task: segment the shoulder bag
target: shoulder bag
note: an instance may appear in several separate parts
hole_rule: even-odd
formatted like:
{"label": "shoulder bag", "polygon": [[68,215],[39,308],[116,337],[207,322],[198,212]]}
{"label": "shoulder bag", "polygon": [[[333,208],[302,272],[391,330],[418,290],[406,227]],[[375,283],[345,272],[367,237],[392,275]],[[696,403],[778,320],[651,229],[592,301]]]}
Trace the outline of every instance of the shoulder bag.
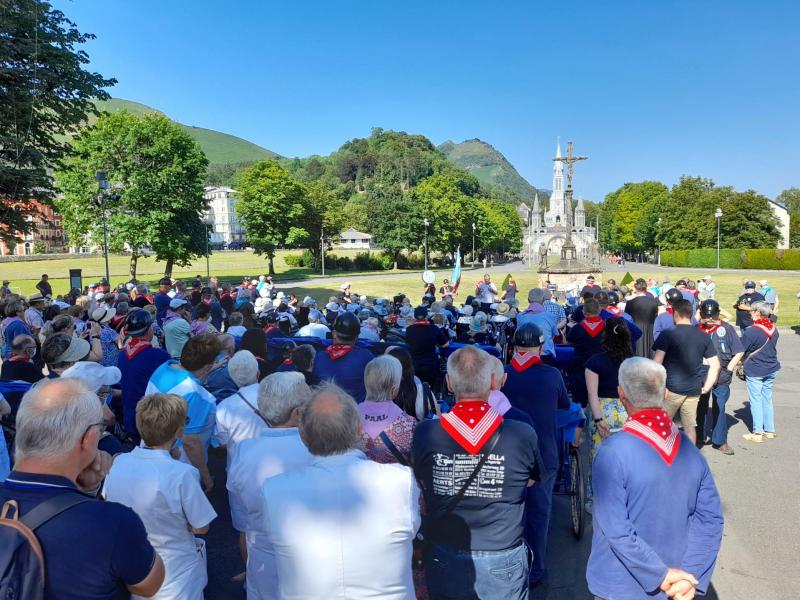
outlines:
{"label": "shoulder bag", "polygon": [[751,358],[757,354],[767,346],[770,342],[772,338],[768,337],[763,345],[756,350],[750,354],[736,366],[735,371],[735,375],[741,380],[745,382],[746,378],[744,370],[745,365]]}

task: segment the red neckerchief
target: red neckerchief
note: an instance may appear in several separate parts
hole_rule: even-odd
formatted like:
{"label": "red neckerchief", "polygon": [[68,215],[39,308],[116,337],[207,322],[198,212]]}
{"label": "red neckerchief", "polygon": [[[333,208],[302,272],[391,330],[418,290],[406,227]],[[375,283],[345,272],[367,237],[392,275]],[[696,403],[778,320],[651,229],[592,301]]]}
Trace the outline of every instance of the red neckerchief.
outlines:
{"label": "red neckerchief", "polygon": [[593,338],[600,334],[604,329],[605,324],[603,320],[598,316],[594,316],[592,317],[586,317],[581,321],[581,325],[586,332]]}
{"label": "red neckerchief", "polygon": [[503,416],[484,401],[458,401],[450,411],[442,415],[440,422],[444,430],[465,450],[475,456],[503,422]]}
{"label": "red neckerchief", "polygon": [[28,356],[26,355],[10,354],[12,355],[8,358],[9,362],[28,362],[29,360]]}
{"label": "red neckerchief", "polygon": [[263,330],[266,333],[264,334],[268,334],[274,330],[278,329],[278,327],[274,325],[268,325],[264,327]]}
{"label": "red neckerchief", "polygon": [[659,456],[670,466],[671,466],[679,451],[681,440],[680,432],[666,411],[662,409],[646,409],[629,416],[622,429],[644,441],[658,452]]}
{"label": "red neckerchief", "polygon": [[671,315],[672,315],[674,311],[673,307],[669,306],[666,307],[666,312]]}
{"label": "red neckerchief", "polygon": [[774,323],[767,318],[764,317],[754,320],[753,326],[759,329],[765,333],[770,340],[774,336],[775,330]]}
{"label": "red neckerchief", "polygon": [[143,350],[152,346],[149,341],[142,338],[133,338],[129,343],[124,349],[126,355],[129,360],[131,360]]}
{"label": "red neckerchief", "polygon": [[607,312],[608,312],[615,316],[619,316],[622,314],[622,310],[619,307],[615,306],[610,306],[610,305],[606,308]]}
{"label": "red neckerchief", "polygon": [[417,321],[413,324],[416,325],[427,326],[431,325],[431,322],[426,319],[425,320]]}
{"label": "red neckerchief", "polygon": [[282,363],[284,365],[288,366],[292,366],[293,364],[291,357],[287,357]]}
{"label": "red neckerchief", "polygon": [[540,356],[530,352],[519,352],[514,354],[511,363],[512,366],[516,372],[520,373],[535,365],[542,363]]}
{"label": "red neckerchief", "polygon": [[700,330],[709,335],[713,334],[722,324],[710,324],[700,323],[697,325]]}
{"label": "red neckerchief", "polygon": [[339,360],[351,352],[355,347],[354,345],[332,344],[324,350],[333,361]]}

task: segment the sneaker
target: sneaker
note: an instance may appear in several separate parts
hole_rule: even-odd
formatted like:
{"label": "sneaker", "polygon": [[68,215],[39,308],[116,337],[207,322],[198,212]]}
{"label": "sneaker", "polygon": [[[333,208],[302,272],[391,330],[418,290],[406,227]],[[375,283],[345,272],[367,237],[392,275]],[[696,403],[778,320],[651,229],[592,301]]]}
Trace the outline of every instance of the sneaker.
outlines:
{"label": "sneaker", "polygon": [[712,445],[713,448],[717,450],[726,455],[730,456],[734,455],[734,451],[733,448],[726,443],[727,444],[719,445]]}
{"label": "sneaker", "polygon": [[762,434],[753,433],[743,434],[743,439],[744,439],[751,442],[757,443],[761,443],[762,441]]}
{"label": "sneaker", "polygon": [[764,438],[769,440],[774,439],[775,439],[776,435],[776,433],[774,432],[764,432],[763,435]]}

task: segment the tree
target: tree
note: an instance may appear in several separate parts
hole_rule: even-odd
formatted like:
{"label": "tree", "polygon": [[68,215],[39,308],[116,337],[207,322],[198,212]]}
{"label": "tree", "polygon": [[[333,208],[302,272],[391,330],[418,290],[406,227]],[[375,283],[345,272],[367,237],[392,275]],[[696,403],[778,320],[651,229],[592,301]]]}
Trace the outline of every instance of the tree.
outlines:
{"label": "tree", "polygon": [[269,274],[274,274],[274,261],[275,251],[287,242],[290,232],[304,213],[304,197],[305,191],[302,185],[293,179],[287,170],[274,161],[265,160],[259,162],[239,173],[235,183],[238,195],[238,200],[235,207],[237,215],[246,232],[248,244],[252,246],[257,254],[265,254],[268,259]]}
{"label": "tree", "polygon": [[343,211],[344,207],[344,201],[336,192],[329,189],[321,182],[311,182],[303,187],[302,206],[303,210],[302,214],[291,228],[287,237],[287,244],[307,248],[314,256],[315,264],[319,263],[319,257],[321,249],[321,238],[324,230],[326,238],[337,235],[342,231],[345,218]]}
{"label": "tree", "polygon": [[611,230],[606,249],[616,252],[628,252],[637,253],[653,249],[656,245],[655,237],[657,220],[660,208],[667,198],[668,188],[660,182],[647,181],[639,183],[626,183],[623,187],[612,193],[614,195],[609,204],[611,209],[605,217]]}
{"label": "tree", "polygon": [[794,248],[800,247],[800,188],[792,187],[785,190],[774,199],[788,208],[790,217],[790,236],[789,245]]}
{"label": "tree", "polygon": [[142,248],[150,247],[155,253],[157,260],[165,260],[165,274],[170,275],[174,264],[184,265],[206,252],[206,229],[201,220],[201,213],[207,207],[203,195],[203,182],[207,161],[198,144],[179,126],[162,115],[150,114],[138,117],[124,111],[102,116],[73,142],[73,154],[56,173],[56,181],[63,194],[55,203],[63,218],[64,229],[70,239],[77,240],[89,237],[97,244],[102,243],[102,216],[97,204],[98,185],[95,176],[96,171],[105,171],[114,193],[120,197],[117,201],[106,200],[109,234],[109,250],[118,252],[126,250],[131,253],[129,275],[135,279],[138,259]]}
{"label": "tree", "polygon": [[422,244],[424,236],[424,218],[421,213],[419,204],[408,194],[397,191],[392,194],[381,197],[371,204],[370,217],[370,231],[375,236],[376,242],[393,259],[393,268],[397,270],[398,260],[404,250],[415,248]]}
{"label": "tree", "polygon": [[107,99],[108,95],[103,89],[115,84],[116,80],[103,78],[100,74],[87,71],[82,67],[90,62],[88,55],[77,47],[94,38],[91,34],[81,33],[61,11],[53,9],[50,3],[39,0],[4,0],[0,23],[0,159],[0,239],[8,242],[16,237],[16,232],[30,232],[33,224],[27,217],[35,212],[32,198],[48,203],[53,199],[53,186],[50,171],[69,150],[68,136],[77,132],[90,114],[97,114],[93,99]]}
{"label": "tree", "polygon": [[476,213],[473,197],[481,190],[477,179],[463,171],[452,169],[432,176],[424,180],[413,190],[415,199],[423,216],[428,218],[430,223],[428,240],[429,248],[446,253],[453,253],[461,245],[471,244],[472,228],[471,229],[472,218]]}

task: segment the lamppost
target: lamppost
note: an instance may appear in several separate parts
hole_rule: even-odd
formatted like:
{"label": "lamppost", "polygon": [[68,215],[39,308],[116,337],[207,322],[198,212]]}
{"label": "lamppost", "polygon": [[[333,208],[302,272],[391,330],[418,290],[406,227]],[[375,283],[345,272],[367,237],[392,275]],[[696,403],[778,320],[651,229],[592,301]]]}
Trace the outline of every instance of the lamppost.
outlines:
{"label": "lamppost", "polygon": [[206,244],[206,259],[207,275],[207,279],[210,283],[210,253],[209,240],[210,234],[212,230],[212,225],[207,218],[202,221],[204,225]]}
{"label": "lamppost", "polygon": [[[658,266],[661,266],[660,241],[657,245],[657,262]],[[657,237],[660,237],[662,218],[658,218],[657,223]]]}
{"label": "lamppost", "polygon": [[428,269],[428,249],[427,240],[429,221],[426,217],[424,220],[425,233],[424,238],[424,266],[425,264],[424,270],[427,271]]}
{"label": "lamppost", "polygon": [[475,239],[476,229],[476,225],[473,221],[472,226],[472,233],[473,231],[472,240],[472,253],[471,260],[473,269],[475,265]]}
{"label": "lamppost", "polygon": [[99,202],[101,210],[104,238],[104,253],[105,265],[106,283],[110,288],[110,274],[108,248],[108,237],[106,215],[106,206],[105,208],[106,197],[104,192],[110,188],[110,184],[105,171],[97,171],[95,176],[98,183],[99,193]]}
{"label": "lamppost", "polygon": [[321,235],[320,239],[321,249],[321,273],[324,278],[325,272],[325,244],[324,231],[324,227],[321,227]]}
{"label": "lamppost", "polygon": [[714,215],[716,219],[717,223],[717,265],[716,267],[718,271],[720,268],[720,229],[721,219],[723,215],[721,208],[717,208]]}

